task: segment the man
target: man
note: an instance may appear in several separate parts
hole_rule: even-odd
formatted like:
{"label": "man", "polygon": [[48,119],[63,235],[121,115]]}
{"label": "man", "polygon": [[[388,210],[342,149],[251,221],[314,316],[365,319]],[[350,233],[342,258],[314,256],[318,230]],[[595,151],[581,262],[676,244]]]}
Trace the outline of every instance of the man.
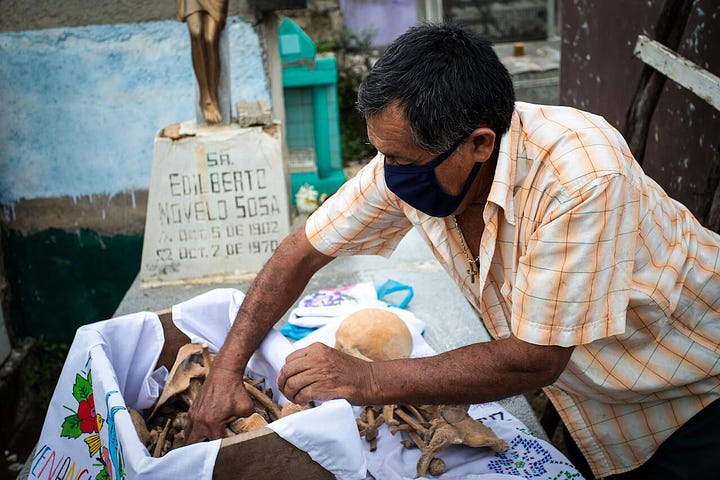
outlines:
{"label": "man", "polygon": [[190,33],[192,62],[200,93],[200,107],[205,121],[209,124],[216,124],[222,121],[218,95],[218,88],[221,70],[221,64],[219,48],[219,39],[226,22],[228,7],[228,0],[177,0],[176,13],[178,20],[186,22]]}
{"label": "man", "polygon": [[[632,478],[675,478],[676,473],[712,467],[713,454],[719,450],[720,398],[720,236],[703,228],[683,206],[672,200],[638,167],[620,134],[600,117],[569,108],[515,103],[511,79],[487,40],[457,26],[416,26],[397,39],[381,57],[359,90],[358,107],[367,119],[368,138],[380,153],[309,218],[305,226],[288,235],[251,286],[228,338],[192,411],[191,441],[220,437],[225,423],[249,411],[251,405],[240,383],[246,362],[267,332],[300,295],[312,275],[339,254],[390,254],[410,228],[416,228],[481,317],[495,341],[470,345],[429,358],[367,363],[317,343],[289,355],[279,377],[279,388],[296,404],[341,397],[356,405],[402,403],[476,403],[496,400],[543,387],[598,478],[630,471]],[[685,454],[689,434],[699,455]]]}

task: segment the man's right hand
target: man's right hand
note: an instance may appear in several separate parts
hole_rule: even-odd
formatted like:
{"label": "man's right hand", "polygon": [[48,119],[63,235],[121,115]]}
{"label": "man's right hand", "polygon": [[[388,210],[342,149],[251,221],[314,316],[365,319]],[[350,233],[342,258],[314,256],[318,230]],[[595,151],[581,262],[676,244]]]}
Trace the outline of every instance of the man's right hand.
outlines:
{"label": "man's right hand", "polygon": [[188,412],[189,419],[186,428],[186,445],[206,440],[212,440],[225,437],[227,425],[237,418],[249,416],[254,410],[254,403],[245,389],[243,382],[243,375],[231,370],[227,370],[214,365]]}
{"label": "man's right hand", "polygon": [[189,411],[189,420],[186,430],[186,444],[225,437],[225,427],[237,418],[251,415],[254,411],[254,404],[244,387],[242,373],[251,355],[259,346],[269,331],[299,296],[314,273],[331,261],[333,257],[325,255],[316,250],[306,237],[303,226],[292,231],[280,244],[275,252],[262,268],[248,290],[224,344],[214,361],[209,374]]}

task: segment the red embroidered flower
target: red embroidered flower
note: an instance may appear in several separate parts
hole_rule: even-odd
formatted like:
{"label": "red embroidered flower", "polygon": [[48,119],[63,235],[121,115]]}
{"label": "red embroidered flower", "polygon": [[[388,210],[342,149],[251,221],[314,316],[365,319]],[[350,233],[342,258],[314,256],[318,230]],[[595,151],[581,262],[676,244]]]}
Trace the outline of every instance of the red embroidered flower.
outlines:
{"label": "red embroidered flower", "polygon": [[79,402],[78,411],[77,415],[80,420],[80,430],[84,433],[98,433],[96,414],[93,394],[90,394],[87,400]]}

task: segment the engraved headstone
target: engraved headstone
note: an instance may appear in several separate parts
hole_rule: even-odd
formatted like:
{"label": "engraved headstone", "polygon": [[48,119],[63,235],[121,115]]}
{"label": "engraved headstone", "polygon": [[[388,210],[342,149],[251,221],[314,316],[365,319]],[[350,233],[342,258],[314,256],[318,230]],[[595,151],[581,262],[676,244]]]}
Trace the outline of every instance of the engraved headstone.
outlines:
{"label": "engraved headstone", "polygon": [[279,125],[244,128],[234,125],[199,129],[189,136],[181,129],[169,137],[165,136],[167,129],[159,133],[155,140],[140,277],[142,284],[182,283],[193,281],[214,281],[220,278],[240,278],[257,273],[290,230],[290,217],[286,176],[283,165]]}

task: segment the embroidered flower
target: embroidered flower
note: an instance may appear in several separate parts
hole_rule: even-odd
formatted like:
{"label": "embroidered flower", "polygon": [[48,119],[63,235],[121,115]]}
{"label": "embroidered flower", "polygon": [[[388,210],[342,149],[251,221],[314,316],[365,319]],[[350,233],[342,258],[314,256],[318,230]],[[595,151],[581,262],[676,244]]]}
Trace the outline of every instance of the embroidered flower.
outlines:
{"label": "embroidered flower", "polygon": [[87,400],[79,402],[77,415],[80,421],[80,430],[84,433],[98,433],[98,425],[94,401],[94,395],[90,394]]}
{"label": "embroidered flower", "polygon": [[[76,375],[75,382],[72,387],[72,395],[77,402],[77,411],[68,406],[64,406],[71,414],[65,417],[61,429],[61,436],[74,439],[80,437],[84,434],[98,434],[103,424],[103,419],[96,411],[92,386],[92,378],[89,372],[85,378],[79,373]],[[91,453],[93,449],[91,446]]]}

